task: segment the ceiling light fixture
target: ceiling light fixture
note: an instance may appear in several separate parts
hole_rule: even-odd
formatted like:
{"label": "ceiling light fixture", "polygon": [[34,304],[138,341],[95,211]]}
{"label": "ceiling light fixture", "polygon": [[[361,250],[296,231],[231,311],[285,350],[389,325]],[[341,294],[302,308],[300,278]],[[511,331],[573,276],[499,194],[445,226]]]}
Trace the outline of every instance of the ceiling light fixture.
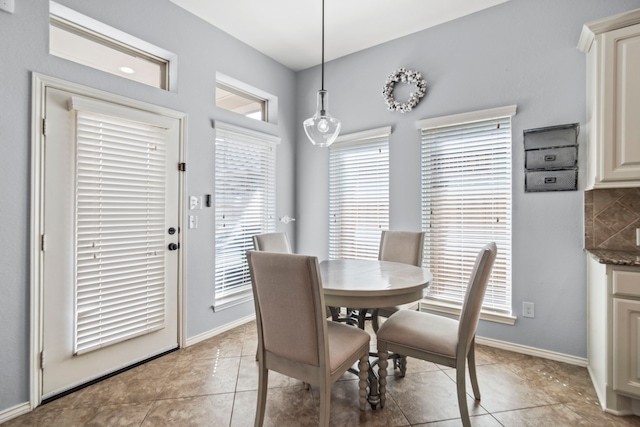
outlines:
{"label": "ceiling light fixture", "polygon": [[118,67],[120,71],[127,74],[131,74],[135,73],[135,70],[129,67],[125,66]]}
{"label": "ceiling light fixture", "polygon": [[324,88],[324,0],[322,2],[322,52],[321,75],[321,90],[318,91],[317,100],[317,110],[313,117],[306,119],[303,124],[305,132],[312,144],[322,147],[329,147],[337,138],[341,128],[341,122],[337,119],[331,116],[328,112],[328,93]]}

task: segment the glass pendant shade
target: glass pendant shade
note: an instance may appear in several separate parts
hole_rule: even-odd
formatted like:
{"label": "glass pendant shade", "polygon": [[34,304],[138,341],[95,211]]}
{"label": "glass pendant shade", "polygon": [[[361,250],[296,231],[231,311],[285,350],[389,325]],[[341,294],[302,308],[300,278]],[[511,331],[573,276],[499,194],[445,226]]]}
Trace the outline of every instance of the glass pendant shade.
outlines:
{"label": "glass pendant shade", "polygon": [[339,134],[341,127],[341,122],[329,114],[327,110],[328,106],[328,92],[324,89],[318,91],[317,102],[317,110],[313,117],[307,119],[302,123],[306,134],[312,144],[322,147],[328,147],[335,141]]}

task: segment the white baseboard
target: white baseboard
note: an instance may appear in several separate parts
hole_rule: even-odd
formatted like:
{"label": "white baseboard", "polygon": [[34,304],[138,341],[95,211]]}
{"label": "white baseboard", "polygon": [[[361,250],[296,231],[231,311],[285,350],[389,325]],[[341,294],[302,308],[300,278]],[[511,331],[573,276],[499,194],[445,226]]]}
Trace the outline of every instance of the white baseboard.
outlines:
{"label": "white baseboard", "polygon": [[603,405],[603,402],[606,402],[606,396],[602,395],[601,388],[597,386],[598,382],[596,379],[597,378],[594,373],[591,366],[587,366],[587,370],[589,374],[591,380],[594,386],[594,389],[598,398],[602,410],[606,412],[606,405]]}
{"label": "white baseboard", "polygon": [[13,407],[0,412],[0,424],[1,424],[31,411],[31,406],[29,402],[24,403],[20,404]]}
{"label": "white baseboard", "polygon": [[186,343],[187,347],[195,344],[215,336],[232,329],[252,321],[255,320],[255,314],[253,314],[243,318],[237,319],[237,320],[222,326],[192,337],[187,338]]}
{"label": "white baseboard", "polygon": [[569,355],[522,345],[493,339],[476,336],[476,343],[528,355],[562,362],[582,367],[588,367],[588,359]]}

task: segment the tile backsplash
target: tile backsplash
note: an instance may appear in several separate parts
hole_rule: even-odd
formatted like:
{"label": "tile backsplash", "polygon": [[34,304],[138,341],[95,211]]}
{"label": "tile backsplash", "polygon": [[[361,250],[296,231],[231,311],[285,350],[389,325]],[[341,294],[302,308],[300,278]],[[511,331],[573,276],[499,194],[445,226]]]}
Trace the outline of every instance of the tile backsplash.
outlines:
{"label": "tile backsplash", "polygon": [[640,247],[636,246],[636,228],[640,228],[640,188],[628,188],[624,189],[605,189],[586,191],[584,199],[585,249],[602,249],[632,251],[640,252]]}

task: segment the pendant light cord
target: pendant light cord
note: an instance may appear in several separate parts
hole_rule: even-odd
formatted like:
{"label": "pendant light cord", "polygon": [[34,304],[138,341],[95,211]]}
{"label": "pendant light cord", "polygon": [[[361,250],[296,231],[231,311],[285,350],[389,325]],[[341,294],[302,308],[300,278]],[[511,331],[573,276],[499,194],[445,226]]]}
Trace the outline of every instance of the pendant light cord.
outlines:
{"label": "pendant light cord", "polygon": [[322,0],[322,55],[321,76],[321,88],[324,92],[324,39],[325,16],[324,13],[325,8],[324,5],[324,0]]}

